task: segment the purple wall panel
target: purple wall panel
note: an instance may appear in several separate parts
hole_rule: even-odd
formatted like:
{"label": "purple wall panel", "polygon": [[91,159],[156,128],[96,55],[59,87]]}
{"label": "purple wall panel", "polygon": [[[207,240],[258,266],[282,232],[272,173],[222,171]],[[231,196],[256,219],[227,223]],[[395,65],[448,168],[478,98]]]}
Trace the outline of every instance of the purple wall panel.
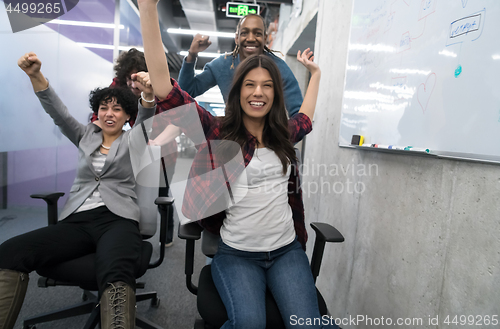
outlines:
{"label": "purple wall panel", "polygon": [[113,50],[106,49],[88,48],[90,50],[94,53],[98,55],[104,59],[110,62],[113,62]]}
{"label": "purple wall panel", "polygon": [[[77,154],[77,150],[75,146],[71,144],[61,146],[57,148],[49,148],[14,151],[8,153],[8,206],[17,205],[40,205],[40,201],[32,199],[28,196],[33,193],[48,191],[60,191],[68,193],[69,189],[72,184],[76,174]],[[68,199],[66,194],[60,202],[60,206]]]}
{"label": "purple wall panel", "polygon": [[89,22],[110,23],[114,22],[115,0],[98,0],[91,1],[85,0],[87,1],[79,1],[78,5],[74,8],[61,17],[61,19],[68,20],[84,21]]}
{"label": "purple wall panel", "polygon": [[[77,6],[59,18],[62,20],[101,23],[114,23],[115,0],[105,0],[103,1],[80,1]],[[86,27],[54,24],[49,22],[46,25],[57,32],[75,42],[92,43],[106,45],[113,45],[113,29],[107,28]],[[112,50],[106,50],[95,48],[87,48],[107,60],[113,63]]]}
{"label": "purple wall panel", "polygon": [[52,28],[59,33],[70,39],[75,42],[92,43],[113,46],[113,29],[98,27],[88,27],[74,26],[53,24],[47,23],[46,25]]}

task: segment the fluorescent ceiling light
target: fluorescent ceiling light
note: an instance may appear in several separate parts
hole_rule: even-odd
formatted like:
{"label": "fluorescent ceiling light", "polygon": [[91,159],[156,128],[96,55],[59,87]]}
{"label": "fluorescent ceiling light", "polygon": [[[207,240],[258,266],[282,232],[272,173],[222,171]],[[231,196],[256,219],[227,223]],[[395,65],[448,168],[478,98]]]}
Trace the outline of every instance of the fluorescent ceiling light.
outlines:
{"label": "fluorescent ceiling light", "polygon": [[[52,24],[67,25],[74,26],[89,27],[108,28],[113,29],[115,28],[115,24],[111,23],[103,23],[91,22],[77,21],[65,20],[55,19],[48,22],[46,23]],[[119,25],[120,29],[125,29],[124,25]]]}
{"label": "fluorescent ceiling light", "polygon": [[217,103],[210,103],[210,106],[213,107],[225,107],[225,104]]}
{"label": "fluorescent ceiling light", "polygon": [[199,34],[203,35],[220,37],[229,38],[233,38],[235,37],[235,33],[226,32],[208,31],[195,30],[179,29],[170,28],[166,30],[169,33],[175,34],[194,35],[199,33]]}
{"label": "fluorescent ceiling light", "polygon": [[497,55],[492,55],[492,58],[495,60],[500,60],[500,55],[495,54]]}
{"label": "fluorescent ceiling light", "polygon": [[[218,53],[202,52],[200,52],[199,54],[198,52],[198,57],[211,57],[213,58],[218,57],[222,54]],[[178,54],[182,56],[186,56],[188,55],[188,51],[182,51]]]}

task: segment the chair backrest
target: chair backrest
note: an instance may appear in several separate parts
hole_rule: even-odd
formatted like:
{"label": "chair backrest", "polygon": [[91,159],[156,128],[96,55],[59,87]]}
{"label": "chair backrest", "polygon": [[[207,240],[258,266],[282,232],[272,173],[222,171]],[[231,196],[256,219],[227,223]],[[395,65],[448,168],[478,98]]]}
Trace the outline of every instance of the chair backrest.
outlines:
{"label": "chair backrest", "polygon": [[146,124],[142,123],[130,130],[128,137],[128,142],[131,162],[136,184],[135,192],[136,192],[138,204],[140,208],[140,222],[139,226],[141,234],[145,238],[152,237],[156,233],[158,220],[158,212],[156,207],[152,207],[151,201],[156,199],[160,182],[161,147],[148,145],[149,137],[148,139],[147,131],[152,122],[152,119],[148,119]]}
{"label": "chair backrest", "polygon": [[[142,162],[139,166],[140,170],[136,175],[136,186],[135,191],[137,196],[137,200],[140,210],[140,221],[139,226],[141,235],[146,238],[154,236],[156,232],[159,220],[159,213],[157,208],[152,203],[158,196],[158,191],[160,180],[160,168],[161,148],[158,146],[150,146],[152,154],[146,151],[143,155]],[[159,160],[151,161],[150,156]]]}

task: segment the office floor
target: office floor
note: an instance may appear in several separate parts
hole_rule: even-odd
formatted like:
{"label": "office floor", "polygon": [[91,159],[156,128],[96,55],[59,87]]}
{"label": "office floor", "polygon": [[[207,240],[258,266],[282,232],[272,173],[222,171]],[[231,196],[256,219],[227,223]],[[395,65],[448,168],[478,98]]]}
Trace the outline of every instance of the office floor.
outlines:
{"label": "office floor", "polygon": [[[177,237],[177,223],[175,224],[174,243],[172,247],[166,249],[165,258],[161,266],[148,271],[139,281],[147,283],[145,289],[139,291],[157,291],[161,302],[159,308],[152,308],[148,301],[138,303],[137,313],[164,328],[173,328],[178,329],[193,328],[195,319],[199,317],[196,307],[196,298],[185,287],[184,260],[185,243]],[[39,276],[35,273],[31,273],[27,295],[15,326],[16,329],[22,328],[22,322],[24,318],[75,304],[81,302],[81,289],[74,287],[60,287],[40,288],[36,286]],[[42,227],[46,225],[46,207],[11,207],[0,211],[0,243],[13,236]],[[72,329],[82,328],[88,316],[81,316],[37,325],[37,329]],[[176,170],[189,170],[192,160],[188,158],[179,158]],[[205,257],[200,253],[198,244],[196,253],[195,274],[205,263]],[[155,248],[154,253],[158,254],[160,246],[154,243]],[[158,237],[154,236],[150,241],[158,241]],[[197,282],[197,275],[193,282]],[[35,191],[27,191],[28,194]]]}

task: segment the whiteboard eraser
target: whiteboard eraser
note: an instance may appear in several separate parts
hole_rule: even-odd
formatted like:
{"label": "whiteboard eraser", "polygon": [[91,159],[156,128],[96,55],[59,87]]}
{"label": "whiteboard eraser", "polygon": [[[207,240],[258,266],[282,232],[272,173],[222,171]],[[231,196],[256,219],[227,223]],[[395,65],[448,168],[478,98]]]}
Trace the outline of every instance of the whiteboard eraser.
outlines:
{"label": "whiteboard eraser", "polygon": [[363,144],[364,140],[364,137],[361,135],[354,135],[352,136],[351,145],[358,145],[358,146]]}

